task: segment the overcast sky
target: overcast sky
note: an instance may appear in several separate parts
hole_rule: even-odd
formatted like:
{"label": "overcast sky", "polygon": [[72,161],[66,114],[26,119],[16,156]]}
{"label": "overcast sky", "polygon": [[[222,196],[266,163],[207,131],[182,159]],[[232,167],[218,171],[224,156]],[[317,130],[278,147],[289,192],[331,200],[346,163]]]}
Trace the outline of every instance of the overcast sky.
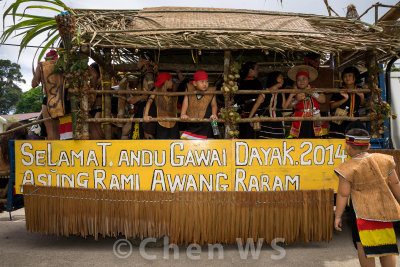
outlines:
{"label": "overcast sky", "polygon": [[[89,0],[67,0],[63,2],[71,8],[102,9],[141,9],[147,7],[174,6],[201,7],[227,8],[248,9],[289,12],[304,13],[324,15],[328,15],[326,7],[323,0],[283,0],[282,5],[280,0],[203,0],[201,1],[185,0]],[[18,61],[18,48],[9,46],[0,46],[0,59],[8,59],[21,65],[21,71],[26,81],[25,85],[20,83],[20,87],[25,91],[31,89],[32,69],[32,61],[36,48],[28,48],[22,52],[20,59]],[[327,0],[332,8],[341,16],[345,16],[346,8],[349,4],[355,4],[360,15],[369,7],[378,1],[376,0]],[[374,23],[374,11],[370,10],[361,20],[371,23]],[[8,7],[10,3],[15,1],[5,0],[0,0],[1,15],[3,14],[5,7]],[[381,0],[380,3],[390,5],[394,5],[399,1],[395,0]],[[387,12],[389,8],[379,8],[379,17]],[[19,44],[19,39],[14,38],[6,42],[8,43]],[[35,40],[34,45],[40,44],[40,40]]]}

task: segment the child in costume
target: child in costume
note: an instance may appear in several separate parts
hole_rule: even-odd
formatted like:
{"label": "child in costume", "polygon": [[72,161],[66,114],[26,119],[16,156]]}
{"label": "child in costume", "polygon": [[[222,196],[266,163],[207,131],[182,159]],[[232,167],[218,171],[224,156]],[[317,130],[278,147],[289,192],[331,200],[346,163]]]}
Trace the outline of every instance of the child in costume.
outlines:
{"label": "child in costume", "polygon": [[[258,78],[259,70],[259,65],[255,62],[250,61],[243,64],[241,68],[240,73],[239,90],[261,90],[264,88]],[[241,115],[242,118],[247,118],[258,97],[258,94],[235,94],[235,102],[239,105],[240,109],[238,111]],[[256,137],[255,131],[254,131],[252,126],[248,123],[239,123],[239,138],[244,139],[252,139]]]}
{"label": "child in costume", "polygon": [[[282,117],[281,109],[285,102],[285,95],[280,93],[276,93],[274,94],[260,94],[257,99],[250,113],[249,118],[252,118],[258,109],[261,113],[258,115],[268,117]],[[277,138],[285,138],[284,130],[282,122],[277,121],[275,122],[262,122],[260,131],[257,133],[257,137],[262,139]],[[284,80],[283,74],[278,71],[268,74],[267,87],[271,90],[275,90],[279,89],[283,86]]]}
{"label": "child in costume", "polygon": [[[290,94],[283,108],[294,108],[294,117],[320,117],[319,103],[325,103],[325,94],[315,92],[311,95],[302,93],[298,94]],[[312,138],[321,137],[323,134],[323,124],[318,121],[294,121],[292,124],[289,137],[294,138]],[[289,70],[288,77],[292,80],[296,82],[297,89],[303,89],[310,88],[309,83],[315,80],[318,76],[318,71],[311,66],[303,65],[298,65]]]}
{"label": "child in costume", "polygon": [[[190,118],[210,118],[216,120],[218,119],[217,114],[218,108],[215,95],[211,94],[206,95],[202,95],[186,95],[183,100],[181,112],[181,119],[186,120]],[[211,125],[208,121],[204,123],[188,123],[188,128],[184,132],[181,137],[181,139],[205,139],[209,138],[213,136],[212,131]],[[194,75],[194,80],[187,84],[187,92],[200,91],[215,91],[216,87],[209,87],[208,76],[205,71],[197,71]]]}
{"label": "child in costume", "polygon": [[395,170],[395,163],[392,156],[377,153],[369,154],[368,150],[370,146],[370,138],[368,132],[363,129],[353,128],[346,132],[346,152],[351,158],[335,169],[335,173],[339,176],[339,184],[337,192],[335,219],[335,229],[342,232],[342,215],[349,197],[351,195],[351,203],[354,209],[355,218],[352,226],[353,240],[358,251],[358,256],[361,266],[375,266],[375,261],[374,257],[379,257],[382,266],[396,266],[394,255],[398,255],[398,248],[396,242],[396,238],[392,222],[400,220],[400,186],[398,177]]}
{"label": "child in costume", "polygon": [[[360,113],[358,113],[360,106],[364,106],[365,98],[363,93],[335,93],[332,97],[330,103],[331,114],[334,114],[339,116],[358,117]],[[342,73],[342,79],[344,84],[343,88],[348,89],[357,89],[357,83],[359,82],[359,78],[360,74],[357,68],[353,67],[346,67]],[[333,138],[345,138],[345,131],[350,122],[348,121],[333,121],[330,126],[329,136]]]}
{"label": "child in costume", "polygon": [[[89,115],[93,118],[102,118],[102,96],[99,94],[91,94],[88,101],[90,110]],[[88,67],[88,71],[90,80],[90,85],[91,89],[96,90],[101,90],[101,81],[100,68],[98,64],[95,62]],[[91,122],[89,125],[89,135],[91,140],[100,140],[105,139],[105,135],[101,126],[101,123],[97,123]]]}
{"label": "child in costume", "polygon": [[[177,117],[177,104],[178,98],[173,96],[157,95],[151,95],[148,100],[145,107],[144,114],[143,118],[145,122],[149,122],[152,117],[148,115],[152,103],[155,99],[155,103],[157,111],[157,118]],[[159,121],[157,124],[156,135],[156,139],[179,139],[179,132],[178,127],[176,122],[171,121],[167,122],[163,122]],[[173,82],[171,74],[167,72],[161,72],[157,77],[154,84],[155,92],[163,92],[172,91]]]}

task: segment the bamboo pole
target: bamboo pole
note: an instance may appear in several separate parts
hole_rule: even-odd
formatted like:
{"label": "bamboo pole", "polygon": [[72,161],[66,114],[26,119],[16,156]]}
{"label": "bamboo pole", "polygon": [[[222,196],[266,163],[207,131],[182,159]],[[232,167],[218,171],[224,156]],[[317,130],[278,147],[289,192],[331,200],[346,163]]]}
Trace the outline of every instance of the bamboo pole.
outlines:
{"label": "bamboo pole", "polygon": [[82,130],[81,139],[84,140],[89,140],[89,125],[87,121],[87,120],[89,117],[88,97],[88,87],[84,87],[83,89],[82,87],[82,100],[81,104],[82,118]]}
{"label": "bamboo pole", "polygon": [[[346,19],[341,17],[337,18],[331,18],[327,16],[321,15],[310,14],[294,13],[281,13],[260,11],[242,10],[199,10],[195,9],[191,10],[146,10],[140,9],[142,10],[118,10],[102,13],[96,13],[96,15],[116,15],[136,13],[144,14],[149,13],[206,13],[210,14],[214,13],[225,14],[243,14],[264,15],[279,16],[294,17],[313,18],[317,18],[333,20],[347,21]],[[92,12],[97,10],[95,9],[72,9],[75,11],[87,11]],[[76,14],[75,17],[89,16],[91,14]]]}
{"label": "bamboo pole", "polygon": [[[220,72],[224,71],[224,67],[219,64],[197,64],[197,66],[193,64],[171,63],[158,63],[158,70],[174,70],[174,71],[178,70],[188,72],[194,72],[200,69],[209,72],[216,72],[220,73]],[[121,64],[112,65],[115,72],[126,72],[131,71],[129,72],[139,71],[136,63],[125,63]],[[276,62],[270,61],[272,62],[259,62],[258,65],[260,65],[259,70],[261,72],[266,72],[270,71],[269,66],[276,66]],[[291,64],[299,65],[303,63],[303,61],[295,61]],[[289,68],[289,66],[286,67]]]}
{"label": "bamboo pole", "polygon": [[[124,118],[126,101],[126,97],[118,92],[125,90],[128,84],[128,82],[127,78],[125,78],[121,80],[119,84],[119,89],[117,90],[118,94],[118,112],[117,117],[120,118]],[[120,125],[121,127],[123,126],[121,125]]]}
{"label": "bamboo pole", "polygon": [[[110,76],[111,63],[112,58],[111,57],[111,50],[109,49],[104,49],[105,62],[106,64],[104,69],[103,70],[103,74],[101,78],[102,88],[102,90],[111,90],[111,74]],[[104,118],[107,118],[105,119],[111,118],[111,95],[109,94],[105,94],[104,103]],[[111,126],[107,120],[105,125],[104,123],[104,131],[105,139],[110,140],[112,135],[111,130],[112,130]]]}
{"label": "bamboo pole", "polygon": [[[224,65],[223,63],[224,69],[224,81],[228,77],[230,64],[231,64],[231,51],[227,51],[229,50],[225,51],[224,52]],[[229,94],[225,94],[224,97],[225,107],[229,107],[233,106],[234,101],[233,99],[233,95]],[[229,131],[231,131],[231,128],[229,124],[225,121],[224,123],[225,127],[225,131],[224,136],[225,138],[229,138]]]}
{"label": "bamboo pole", "polygon": [[71,93],[70,97],[71,111],[71,120],[72,124],[73,138],[76,139],[74,140],[79,139],[80,133],[76,130],[80,127],[77,127],[78,121],[78,115],[79,109],[77,99],[77,95],[79,92],[79,90],[77,89],[75,90],[69,90],[70,94]]}
{"label": "bamboo pole", "polygon": [[[326,35],[326,32],[322,32],[316,31],[313,32],[309,31],[289,30],[277,29],[259,29],[251,28],[253,29],[245,28],[236,28],[214,27],[177,27],[173,28],[159,28],[139,29],[117,30],[93,31],[87,31],[86,34],[102,34],[125,33],[132,33],[155,32],[159,32],[182,31],[209,31],[232,32],[250,32],[248,33],[255,32],[269,32],[290,33],[294,33],[312,35],[312,34],[317,35]],[[348,36],[348,33],[338,32],[329,32],[329,35]],[[366,34],[359,34],[355,33],[354,36],[356,37],[363,36]]]}
{"label": "bamboo pole", "polygon": [[2,132],[1,131],[0,136],[3,135],[9,134],[9,133],[17,131],[21,129],[26,128],[30,126],[44,122],[53,119],[50,117],[46,118],[40,120],[37,120],[33,122],[25,124],[22,125],[17,127],[4,132]]}
{"label": "bamboo pole", "polygon": [[361,16],[362,17],[367,13],[373,8],[377,5],[375,4],[371,6],[366,10],[363,12],[365,13],[363,13],[359,16],[358,16],[357,20],[360,20]]}
{"label": "bamboo pole", "polygon": [[[333,120],[356,121],[358,120],[363,121],[370,121],[371,117],[367,116],[363,117],[358,117],[336,116],[330,117],[277,117],[273,118],[269,117],[263,117],[239,119],[237,123],[262,122],[289,121],[287,122],[298,121],[335,121]],[[139,122],[143,122],[143,118],[93,118],[88,120],[88,122],[103,123],[116,123]],[[190,118],[186,120],[183,120],[179,118],[153,118],[148,121],[151,122],[157,122],[161,121],[168,122],[166,121],[183,122],[211,122],[213,119],[208,119]],[[226,122],[223,120],[218,118],[217,122]]]}
{"label": "bamboo pole", "polygon": [[[264,94],[287,93],[294,93],[296,94],[301,93],[312,94],[313,92],[328,93],[335,93],[339,92],[346,93],[371,93],[371,89],[351,89],[329,88],[312,88],[308,89],[290,89],[268,90],[239,90],[234,94]],[[137,90],[101,90],[103,91],[95,90],[89,90],[88,93],[101,94],[116,94],[123,95],[121,94],[144,95],[163,95],[174,96],[197,95],[222,94],[222,91],[204,91],[182,92],[160,92]],[[73,90],[69,90],[70,93],[74,93],[77,91]]]}

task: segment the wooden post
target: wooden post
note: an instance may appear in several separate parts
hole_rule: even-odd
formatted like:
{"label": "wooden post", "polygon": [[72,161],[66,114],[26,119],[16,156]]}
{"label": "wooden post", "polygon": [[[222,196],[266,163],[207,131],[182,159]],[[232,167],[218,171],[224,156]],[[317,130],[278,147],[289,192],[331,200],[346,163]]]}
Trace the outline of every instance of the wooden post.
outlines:
{"label": "wooden post", "polygon": [[80,134],[81,133],[77,132],[78,126],[77,128],[78,118],[78,112],[79,108],[78,106],[76,93],[72,93],[70,96],[71,114],[72,127],[73,135],[73,139],[75,140],[80,139]]}
{"label": "wooden post", "polygon": [[[128,79],[127,78],[123,78],[119,83],[118,94],[118,111],[117,118],[124,118],[125,113],[126,97],[126,96],[120,93],[120,91],[125,90],[127,90],[128,83]],[[118,126],[119,127],[123,127],[123,123],[119,123]]]}
{"label": "wooden post", "polygon": [[88,91],[90,89],[87,81],[83,81],[82,96],[81,108],[82,116],[82,132],[81,139],[84,140],[88,140],[90,139],[89,132],[89,124],[87,121],[88,118],[90,118],[89,116]]}
{"label": "wooden post", "polygon": [[[231,56],[231,51],[224,51],[224,81],[228,77],[230,64]],[[228,108],[232,106],[233,104],[233,96],[230,94],[224,94],[225,109],[226,108]],[[226,122],[224,122],[225,128],[225,138],[229,138],[230,137],[229,132],[231,130],[229,124]]]}
{"label": "wooden post", "polygon": [[[112,69],[111,64],[111,50],[109,49],[104,49],[105,61],[105,67],[104,67],[101,79],[102,86],[102,90],[111,90],[111,77],[110,70]],[[104,97],[104,108],[103,106],[104,114],[104,118],[111,118],[111,95],[107,93]],[[111,124],[107,122],[104,126],[104,131],[105,139],[110,140],[112,136],[111,128]]]}
{"label": "wooden post", "polygon": [[341,76],[341,72],[339,71],[339,67],[341,63],[340,60],[340,51],[337,51],[334,55],[333,53],[334,66],[334,82],[333,87],[336,88],[340,88],[341,86],[341,81],[342,77]]}

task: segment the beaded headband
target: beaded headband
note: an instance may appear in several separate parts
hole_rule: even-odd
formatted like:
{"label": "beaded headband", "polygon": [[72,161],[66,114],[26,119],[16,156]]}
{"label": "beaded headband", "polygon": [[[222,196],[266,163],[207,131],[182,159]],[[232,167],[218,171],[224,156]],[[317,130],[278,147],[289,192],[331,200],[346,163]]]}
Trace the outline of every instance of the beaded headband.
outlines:
{"label": "beaded headband", "polygon": [[370,137],[364,136],[358,136],[346,135],[345,137],[346,143],[347,143],[360,146],[368,146],[370,143]]}

